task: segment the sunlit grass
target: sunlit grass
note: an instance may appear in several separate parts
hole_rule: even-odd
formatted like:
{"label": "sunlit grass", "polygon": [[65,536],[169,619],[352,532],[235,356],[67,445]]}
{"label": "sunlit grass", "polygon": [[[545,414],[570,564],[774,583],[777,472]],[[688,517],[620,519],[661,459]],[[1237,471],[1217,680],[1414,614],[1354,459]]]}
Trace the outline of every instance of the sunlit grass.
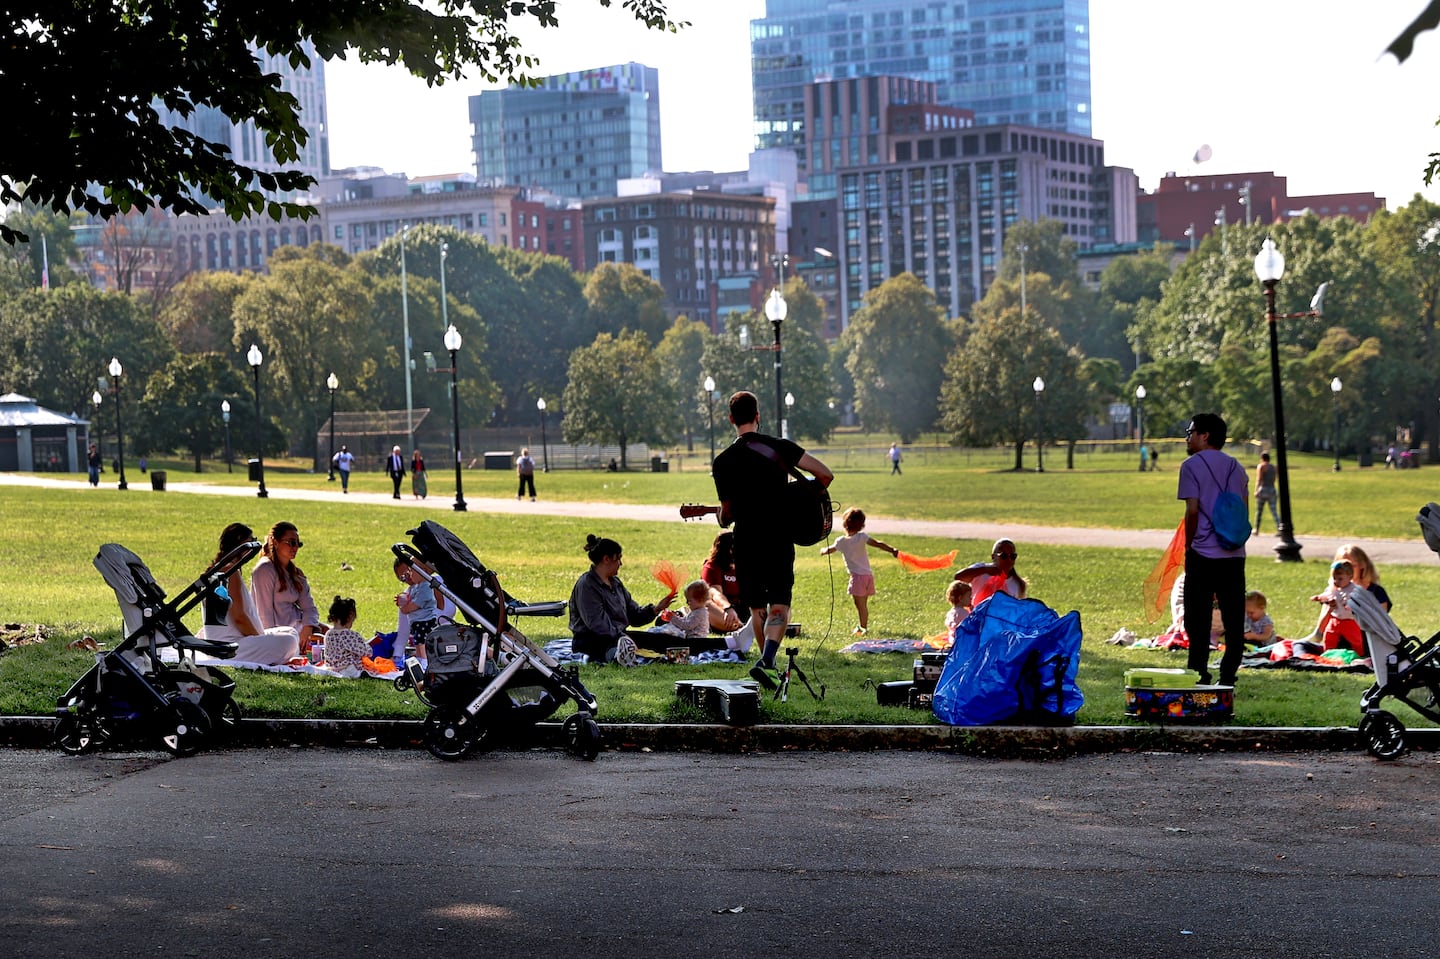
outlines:
{"label": "sunlit grass", "polygon": [[[357,598],[362,632],[395,628],[390,546],[421,518],[433,518],[454,530],[524,600],[564,599],[586,563],[581,548],[589,531],[613,537],[625,545],[625,580],[642,603],[664,591],[648,574],[651,564],[665,558],[695,576],[716,528],[709,523],[647,522],[451,511],[452,488],[436,471],[427,508],[404,511],[342,497],[321,473],[287,472],[281,463],[266,475],[270,488],[329,488],[333,502],[152,493],[147,479],[128,469],[131,491],[116,492],[111,473],[99,490],[0,487],[6,530],[0,542],[0,594],[5,622],[45,623],[60,637],[45,647],[23,647],[0,657],[0,713],[44,714],[90,659],[62,645],[87,633],[103,643],[118,642],[120,623],[114,596],[90,563],[101,542],[120,542],[143,557],[160,583],[175,594],[211,561],[220,528],[238,519],[261,531],[282,518],[297,523],[306,545],[300,557],[322,606],[336,593]],[[884,459],[836,450],[830,457],[837,469],[836,498],[878,516],[1128,528],[1171,528],[1177,516],[1173,471],[1139,474],[1127,455],[1094,453],[1067,472],[1062,455],[1048,456],[1045,474],[1006,472],[998,460],[977,465],[978,453],[911,449],[901,477],[891,477]],[[1031,580],[1033,594],[1058,611],[1080,610],[1085,635],[1080,682],[1088,700],[1078,719],[1087,724],[1123,722],[1122,671],[1135,665],[1179,665],[1179,656],[1107,646],[1103,641],[1123,626],[1151,636],[1165,623],[1147,624],[1140,611],[1140,583],[1158,557],[1151,551],[1021,544],[1020,570]],[[797,686],[788,703],[766,702],[766,718],[789,722],[927,722],[929,714],[877,707],[871,683],[909,678],[911,655],[840,655],[854,623],[842,565],[808,549],[797,562],[796,620],[803,624],[801,665],[827,696],[818,703]],[[1414,510],[1434,496],[1428,471],[1329,470],[1329,459],[1301,455],[1292,460],[1297,528],[1303,533],[1415,539]],[[1236,720],[1261,724],[1316,726],[1353,724],[1367,675],[1272,671],[1245,672]],[[417,716],[419,708],[385,684],[239,672],[239,698],[250,713],[303,716]],[[670,474],[559,472],[538,476],[541,498],[667,504],[714,499],[708,474],[672,466]],[[741,666],[683,667],[655,665],[636,670],[587,667],[583,676],[601,699],[603,719],[676,719],[672,679],[702,676],[741,676]],[[872,636],[920,638],[940,631],[946,574],[907,575],[889,557],[875,556],[879,596],[872,601]],[[1267,592],[1281,634],[1303,636],[1313,625],[1316,607],[1307,599],[1324,585],[1323,563],[1277,564],[1264,554],[1248,563],[1249,585]],[[1440,564],[1383,569],[1402,630],[1428,636],[1440,621]],[[983,558],[989,543],[887,535],[886,539],[912,554],[931,555],[959,548],[962,563]],[[477,470],[465,473],[466,498],[514,497],[510,472]],[[539,643],[567,635],[564,619],[537,618],[519,623]],[[171,484],[195,479],[244,484],[242,473],[191,473],[166,465]],[[356,474],[351,488],[389,492],[383,474]]]}

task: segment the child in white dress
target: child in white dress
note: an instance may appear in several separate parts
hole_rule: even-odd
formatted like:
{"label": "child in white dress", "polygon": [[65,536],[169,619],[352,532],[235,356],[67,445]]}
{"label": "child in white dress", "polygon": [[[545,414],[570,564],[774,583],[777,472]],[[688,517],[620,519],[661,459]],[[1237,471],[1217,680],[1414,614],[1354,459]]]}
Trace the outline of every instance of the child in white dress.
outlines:
{"label": "child in white dress", "polygon": [[876,593],[873,574],[867,554],[867,548],[875,548],[894,555],[898,553],[897,549],[869,536],[864,530],[866,514],[860,508],[849,508],[842,516],[842,525],[846,533],[821,550],[821,555],[828,555],[837,551],[842,555],[849,574],[848,593],[852,598],[857,611],[859,626],[853,631],[856,636],[863,636],[868,630],[868,598]]}

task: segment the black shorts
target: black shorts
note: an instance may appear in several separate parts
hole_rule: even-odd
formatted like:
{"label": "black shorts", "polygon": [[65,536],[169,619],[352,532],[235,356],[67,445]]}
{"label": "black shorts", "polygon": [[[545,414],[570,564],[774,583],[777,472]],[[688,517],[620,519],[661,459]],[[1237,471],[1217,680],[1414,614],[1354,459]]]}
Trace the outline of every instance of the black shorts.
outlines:
{"label": "black shorts", "polygon": [[747,609],[763,608],[773,605],[791,606],[793,593],[795,550],[794,545],[787,540],[762,539],[755,542],[744,540],[737,531],[735,539],[735,563],[739,597],[738,604]]}

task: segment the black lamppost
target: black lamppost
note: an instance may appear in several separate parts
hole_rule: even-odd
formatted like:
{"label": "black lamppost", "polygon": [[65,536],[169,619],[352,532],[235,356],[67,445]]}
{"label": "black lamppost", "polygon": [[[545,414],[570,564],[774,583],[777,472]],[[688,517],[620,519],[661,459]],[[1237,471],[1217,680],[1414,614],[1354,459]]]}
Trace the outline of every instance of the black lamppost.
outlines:
{"label": "black lamppost", "polygon": [[1045,383],[1042,377],[1037,375],[1032,384],[1035,395],[1037,426],[1036,446],[1037,460],[1036,472],[1044,472],[1043,461],[1043,439],[1042,396],[1045,387]]}
{"label": "black lamppost", "polygon": [[[1143,401],[1148,393],[1143,384],[1136,387],[1135,394],[1137,405],[1137,424],[1139,447],[1144,448],[1144,434]],[[1146,471],[1146,459],[1142,453],[1139,460],[1139,471]]]}
{"label": "black lamppost", "polygon": [[715,457],[715,440],[713,411],[715,395],[715,379],[711,376],[707,376],[704,381],[704,387],[707,399],[710,452],[710,461],[713,465]]}
{"label": "black lamppost", "polygon": [[103,398],[101,391],[98,389],[92,393],[92,403],[95,408],[95,412],[93,420],[97,429],[97,436],[95,437],[96,449],[103,462],[103,425],[100,418],[100,409]]}
{"label": "black lamppost", "polygon": [[1294,540],[1289,487],[1278,342],[1277,320],[1304,317],[1321,317],[1323,309],[1323,299],[1328,283],[1321,284],[1308,311],[1280,314],[1276,312],[1276,287],[1285,272],[1285,259],[1268,236],[1254,260],[1255,271],[1264,287],[1269,340],[1275,432],[1275,444],[1280,513],[1280,520],[1277,531],[1280,541],[1275,547],[1278,561],[1300,562],[1302,546]]}
{"label": "black lamppost", "polygon": [[1340,415],[1339,399],[1343,384],[1338,376],[1332,378],[1330,385],[1333,400],[1334,422],[1333,440],[1334,450],[1334,460],[1332,471],[1338,473],[1341,469],[1339,450]]}
{"label": "black lamppost", "polygon": [[539,412],[542,429],[542,472],[549,473],[548,450],[548,437],[546,431],[546,413],[547,405],[545,399],[542,397],[537,400],[536,406]]}
{"label": "black lamppost", "polygon": [[782,347],[781,326],[788,313],[788,306],[780,289],[774,289],[766,302],[765,313],[773,328],[774,342],[773,348],[775,356],[774,365],[776,383],[777,423],[781,426],[781,438],[788,438],[783,412],[782,363],[783,352]]}
{"label": "black lamppost", "polygon": [[337,376],[332,371],[327,378],[326,383],[330,398],[329,449],[329,468],[328,481],[332,482],[336,480],[335,469],[335,396],[339,383]]}
{"label": "black lamppost", "polygon": [[112,357],[108,369],[113,380],[116,399],[117,443],[119,470],[118,490],[128,490],[125,474],[122,416],[121,418],[121,378],[124,371],[118,358]]}
{"label": "black lamppost", "polygon": [[231,443],[231,429],[230,425],[231,415],[231,406],[228,400],[222,400],[221,409],[225,432],[225,450],[224,455],[227,466],[227,472],[233,473],[233,459]]}
{"label": "black lamppost", "polygon": [[462,343],[461,333],[452,325],[447,328],[444,338],[444,345],[450,354],[451,364],[451,385],[456,495],[452,510],[462,512],[467,510],[467,505],[463,497],[463,490],[460,427],[458,404],[458,364],[457,355]]}
{"label": "black lamppost", "polygon": [[263,432],[259,383],[260,369],[263,362],[263,354],[256,344],[252,344],[247,353],[247,361],[253,370],[256,412],[255,437],[258,487],[257,498],[268,498],[268,492],[265,485],[263,455]]}

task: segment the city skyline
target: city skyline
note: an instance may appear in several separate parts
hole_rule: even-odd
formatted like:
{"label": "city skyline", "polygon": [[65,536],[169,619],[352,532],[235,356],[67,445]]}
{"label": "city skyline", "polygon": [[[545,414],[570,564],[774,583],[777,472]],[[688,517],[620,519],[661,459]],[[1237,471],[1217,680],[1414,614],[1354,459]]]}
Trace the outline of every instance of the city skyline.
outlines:
{"label": "city skyline", "polygon": [[[1440,87],[1440,34],[1423,34],[1409,62],[1400,65],[1383,50],[1424,6],[1417,0],[1357,21],[1352,5],[1336,0],[1258,4],[1216,0],[1197,13],[1135,0],[1093,0],[1090,6],[1093,135],[1106,143],[1106,162],[1136,170],[1142,188],[1152,192],[1167,172],[1213,174],[1271,171],[1287,178],[1291,195],[1373,191],[1397,209],[1419,192],[1440,203],[1440,183],[1425,189],[1421,175],[1430,153],[1440,151],[1440,98],[1428,95]],[[664,167],[668,171],[743,169],[754,141],[749,63],[749,21],[764,14],[764,0],[717,5],[697,0],[672,0],[671,15],[694,24],[678,34],[658,33],[631,23],[622,9],[571,0],[559,4],[560,29],[522,31],[526,52],[540,57],[539,74],[546,75],[635,61],[660,70]],[[332,167],[366,165],[415,176],[474,171],[467,97],[496,85],[461,80],[433,90],[398,69],[331,61],[327,66]],[[1209,162],[1197,165],[1192,159],[1201,144],[1212,148]]]}

